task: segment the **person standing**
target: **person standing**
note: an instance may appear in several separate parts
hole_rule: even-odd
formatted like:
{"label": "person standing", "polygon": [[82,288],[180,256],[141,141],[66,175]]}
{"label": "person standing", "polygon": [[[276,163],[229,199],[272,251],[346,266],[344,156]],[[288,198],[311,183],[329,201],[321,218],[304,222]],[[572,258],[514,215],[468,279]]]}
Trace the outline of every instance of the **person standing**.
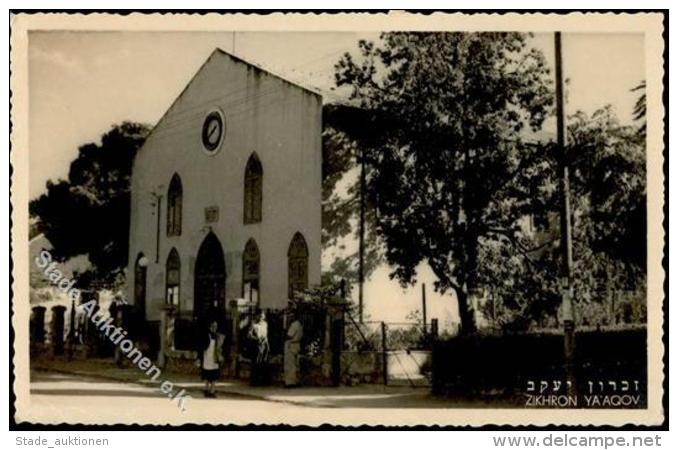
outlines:
{"label": "person standing", "polygon": [[216,390],[215,383],[219,376],[220,366],[223,362],[222,348],[223,344],[224,336],[218,332],[218,324],[216,320],[210,320],[208,329],[200,343],[197,362],[201,370],[201,377],[205,382],[205,396],[209,398],[216,398]]}
{"label": "person standing", "polygon": [[300,364],[299,360],[301,348],[301,342],[303,335],[303,327],[298,317],[298,312],[292,311],[292,321],[287,331],[284,356],[284,381],[286,387],[293,387],[299,385],[299,368]]}
{"label": "person standing", "polygon": [[257,310],[254,321],[250,328],[249,337],[252,342],[252,368],[250,381],[253,386],[260,386],[268,384],[269,380],[269,362],[270,350],[268,338],[268,324],[266,320],[265,312],[261,310]]}

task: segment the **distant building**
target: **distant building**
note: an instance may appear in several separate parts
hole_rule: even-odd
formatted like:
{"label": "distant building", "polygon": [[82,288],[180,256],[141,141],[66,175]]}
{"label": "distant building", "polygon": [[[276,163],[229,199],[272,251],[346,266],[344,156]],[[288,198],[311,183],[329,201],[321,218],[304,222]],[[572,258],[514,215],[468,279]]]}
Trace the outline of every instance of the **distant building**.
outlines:
{"label": "distant building", "polygon": [[134,304],[148,321],[158,321],[164,304],[172,304],[183,317],[204,318],[220,314],[231,300],[246,298],[263,308],[285,308],[293,292],[320,283],[321,211],[321,96],[278,77],[227,53],[216,49],[161,119],[137,154],[133,167],[131,194],[129,281],[128,301]]}

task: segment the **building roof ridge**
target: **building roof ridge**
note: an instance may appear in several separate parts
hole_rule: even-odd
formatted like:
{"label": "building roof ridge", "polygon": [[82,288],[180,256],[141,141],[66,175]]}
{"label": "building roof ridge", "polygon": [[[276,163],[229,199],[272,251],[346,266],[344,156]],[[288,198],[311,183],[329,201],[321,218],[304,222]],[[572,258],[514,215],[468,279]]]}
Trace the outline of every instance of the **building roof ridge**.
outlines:
{"label": "building roof ridge", "polygon": [[219,53],[232,59],[237,62],[239,62],[254,68],[293,86],[308,92],[317,96],[322,97],[322,94],[318,90],[304,86],[298,82],[293,81],[276,72],[269,68],[266,68],[259,64],[250,61],[226,51],[219,47],[216,47],[212,54]]}

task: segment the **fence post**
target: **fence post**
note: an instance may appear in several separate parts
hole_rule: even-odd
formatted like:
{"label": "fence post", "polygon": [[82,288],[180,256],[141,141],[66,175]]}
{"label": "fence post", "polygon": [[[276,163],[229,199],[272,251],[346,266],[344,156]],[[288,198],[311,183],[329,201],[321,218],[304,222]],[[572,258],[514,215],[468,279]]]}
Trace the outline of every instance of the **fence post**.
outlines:
{"label": "fence post", "polygon": [[439,331],[438,320],[437,318],[432,318],[431,321],[431,335],[432,339],[437,339]]}
{"label": "fence post", "polygon": [[382,370],[383,384],[386,386],[388,383],[388,379],[387,356],[387,327],[385,322],[381,322],[382,346]]}

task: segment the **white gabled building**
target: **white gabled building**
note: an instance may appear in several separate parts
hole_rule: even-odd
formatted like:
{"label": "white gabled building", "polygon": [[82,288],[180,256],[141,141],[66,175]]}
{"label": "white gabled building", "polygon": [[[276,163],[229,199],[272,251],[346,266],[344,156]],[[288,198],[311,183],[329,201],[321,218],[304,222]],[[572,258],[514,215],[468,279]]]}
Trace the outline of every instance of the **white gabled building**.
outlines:
{"label": "white gabled building", "polygon": [[129,287],[128,298],[149,322],[158,321],[165,304],[174,304],[181,315],[205,319],[224,310],[231,299],[249,298],[263,308],[285,308],[293,291],[320,283],[321,245],[321,96],[217,49],[211,55],[158,123],[135,158],[132,175],[129,259],[128,273]]}

